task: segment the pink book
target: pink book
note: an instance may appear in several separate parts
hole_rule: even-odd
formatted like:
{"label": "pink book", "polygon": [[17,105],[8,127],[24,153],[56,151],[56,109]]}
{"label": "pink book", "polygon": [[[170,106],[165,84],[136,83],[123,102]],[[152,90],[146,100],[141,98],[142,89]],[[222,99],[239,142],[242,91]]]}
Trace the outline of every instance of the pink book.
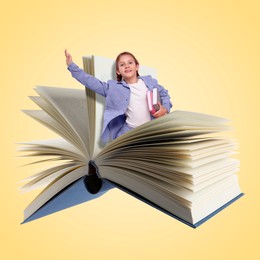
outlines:
{"label": "pink book", "polygon": [[153,114],[157,111],[158,111],[160,107],[159,104],[160,97],[159,96],[158,90],[157,88],[153,88],[153,90],[148,90],[147,93],[147,98],[148,108],[151,114]]}

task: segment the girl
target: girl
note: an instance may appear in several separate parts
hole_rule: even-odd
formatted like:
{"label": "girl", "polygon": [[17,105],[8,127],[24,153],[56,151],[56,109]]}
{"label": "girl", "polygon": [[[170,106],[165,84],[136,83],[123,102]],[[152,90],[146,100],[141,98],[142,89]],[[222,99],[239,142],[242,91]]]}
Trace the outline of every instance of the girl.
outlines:
{"label": "girl", "polygon": [[[139,76],[138,70],[139,68],[139,63],[132,53],[124,52],[119,54],[116,59],[116,68],[117,80],[110,80],[107,82],[102,82],[96,78],[88,74],[74,63],[70,54],[65,49],[66,62],[68,69],[74,78],[76,79],[86,87],[105,97],[106,97],[106,106],[104,114],[104,118],[102,136],[102,140],[107,143],[110,139],[114,139],[134,128],[146,122],[169,113],[172,106],[168,92],[168,91],[158,84],[157,81],[150,76]],[[151,115],[148,109],[146,98],[146,94],[147,90],[152,90],[153,88],[157,88],[160,95],[161,101],[159,104],[159,109],[155,114]]]}

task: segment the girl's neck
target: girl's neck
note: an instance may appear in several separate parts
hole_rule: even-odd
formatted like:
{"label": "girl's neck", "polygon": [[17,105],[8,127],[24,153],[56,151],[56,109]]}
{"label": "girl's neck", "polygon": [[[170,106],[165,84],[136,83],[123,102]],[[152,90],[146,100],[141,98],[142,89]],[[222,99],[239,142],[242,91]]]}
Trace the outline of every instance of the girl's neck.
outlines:
{"label": "girl's neck", "polygon": [[138,82],[138,77],[133,77],[135,78],[125,79],[123,80],[128,84],[134,84]]}

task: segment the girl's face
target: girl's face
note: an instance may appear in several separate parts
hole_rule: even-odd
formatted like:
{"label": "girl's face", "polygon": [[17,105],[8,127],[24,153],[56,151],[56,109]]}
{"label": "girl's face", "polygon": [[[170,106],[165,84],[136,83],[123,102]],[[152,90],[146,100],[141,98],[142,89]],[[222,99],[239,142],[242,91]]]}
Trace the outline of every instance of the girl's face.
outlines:
{"label": "girl's face", "polygon": [[135,62],[134,58],[130,55],[122,55],[119,60],[117,66],[117,74],[121,75],[124,80],[128,83],[133,83],[137,82],[137,72],[139,68],[139,65],[135,63]]}

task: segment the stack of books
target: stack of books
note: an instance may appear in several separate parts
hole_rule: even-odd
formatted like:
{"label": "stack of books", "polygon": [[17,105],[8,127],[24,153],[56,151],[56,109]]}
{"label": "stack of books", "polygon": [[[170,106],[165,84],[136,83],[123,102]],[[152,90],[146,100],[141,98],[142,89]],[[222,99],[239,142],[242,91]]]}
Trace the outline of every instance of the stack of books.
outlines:
{"label": "stack of books", "polygon": [[157,88],[153,88],[153,90],[148,90],[147,93],[147,100],[148,108],[151,114],[153,114],[157,112],[160,108],[159,102],[160,104],[160,96]]}

